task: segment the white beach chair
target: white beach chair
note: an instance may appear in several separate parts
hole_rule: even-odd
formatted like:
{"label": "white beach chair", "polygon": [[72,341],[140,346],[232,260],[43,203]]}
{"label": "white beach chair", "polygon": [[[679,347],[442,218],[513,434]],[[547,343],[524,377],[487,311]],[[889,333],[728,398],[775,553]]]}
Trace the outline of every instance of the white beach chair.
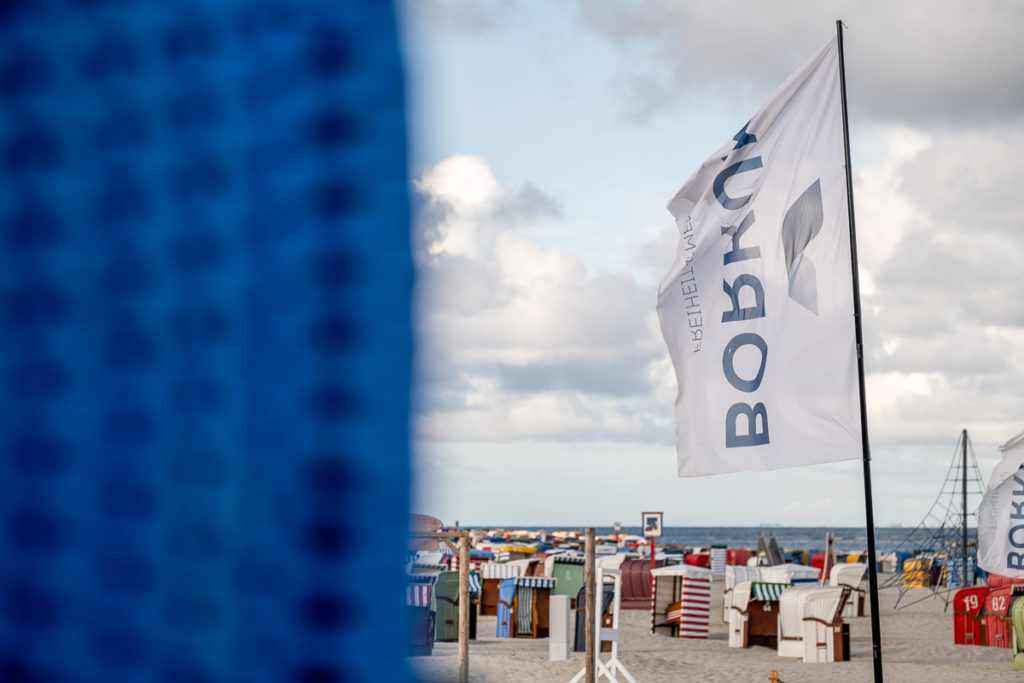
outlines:
{"label": "white beach chair", "polygon": [[760,568],[753,566],[737,566],[727,565],[725,571],[725,580],[723,592],[722,619],[723,623],[729,623],[729,617],[733,600],[733,591],[737,583],[745,581],[756,581],[761,580],[760,572]]}
{"label": "white beach chair", "polygon": [[732,591],[732,598],[729,613],[729,624],[728,647],[745,647],[744,637],[746,629],[747,614],[746,614],[751,592],[751,581],[743,581],[736,583]]}
{"label": "white beach chair", "polygon": [[778,642],[777,651],[779,656],[786,657],[804,657],[804,621],[806,600],[814,591],[831,590],[817,586],[805,585],[807,586],[796,586],[788,590],[780,596],[778,622]]}
{"label": "white beach chair", "polygon": [[848,563],[835,565],[829,575],[829,586],[848,586],[851,590],[851,594],[843,611],[842,618],[864,616],[865,591],[862,587],[867,568],[867,564],[859,563]]}
{"label": "white beach chair", "polygon": [[752,645],[764,645],[773,648],[777,648],[777,613],[779,597],[792,586],[789,584],[745,581],[737,583],[733,591],[733,603],[731,607],[729,629],[729,647],[746,647]]}
{"label": "white beach chair", "polygon": [[803,626],[804,662],[832,662],[847,659],[843,651],[842,628],[843,624],[841,613],[850,595],[850,587],[835,587],[821,588],[805,597],[803,612]]}

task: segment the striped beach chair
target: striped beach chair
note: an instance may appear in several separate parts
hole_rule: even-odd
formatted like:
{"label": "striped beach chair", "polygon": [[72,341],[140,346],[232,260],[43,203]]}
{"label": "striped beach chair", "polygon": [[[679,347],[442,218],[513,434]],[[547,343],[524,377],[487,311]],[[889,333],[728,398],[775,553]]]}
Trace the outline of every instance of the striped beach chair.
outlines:
{"label": "striped beach chair", "polygon": [[480,614],[484,616],[496,616],[499,597],[499,585],[502,580],[509,578],[517,578],[523,574],[523,565],[515,563],[491,563],[481,565],[480,577],[482,581],[481,604]]}
{"label": "striped beach chair", "polygon": [[681,638],[693,638],[704,639],[708,638],[710,598],[712,573],[709,569],[688,565],[671,565],[657,568],[651,572],[651,634],[655,633],[658,629],[669,629],[669,634]]}
{"label": "striped beach chair", "polygon": [[516,591],[513,605],[514,619],[514,637],[526,637],[530,638],[547,637],[549,626],[549,600],[551,589],[555,587],[557,580],[553,578],[539,577],[521,577],[515,580]]}
{"label": "striped beach chair", "polygon": [[431,655],[434,641],[435,612],[431,609],[434,585],[436,581],[437,574],[414,574],[406,576],[406,605],[410,612],[409,617],[412,624],[412,631],[411,654],[415,656]]}
{"label": "striped beach chair", "polygon": [[727,565],[727,560],[728,550],[726,545],[715,545],[711,546],[710,557],[711,570],[716,575],[720,575],[725,573],[725,569]]}
{"label": "striped beach chair", "polygon": [[762,645],[777,650],[778,602],[782,592],[792,587],[790,584],[745,581],[736,585],[733,592],[734,596],[730,614],[729,637],[729,646],[746,648],[752,645]]}

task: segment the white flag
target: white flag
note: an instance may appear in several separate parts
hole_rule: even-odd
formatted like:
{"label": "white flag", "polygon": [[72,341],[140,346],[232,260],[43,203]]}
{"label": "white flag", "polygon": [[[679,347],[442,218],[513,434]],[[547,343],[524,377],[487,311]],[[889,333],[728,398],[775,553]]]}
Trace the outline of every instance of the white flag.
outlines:
{"label": "white flag", "polygon": [[659,287],[658,309],[662,330],[675,366],[679,391],[676,403],[678,470],[681,477],[782,468],[862,457],[861,434],[837,39],[832,40],[783,84],[748,123],[699,168],[668,205],[681,233],[677,259]]}
{"label": "white flag", "polygon": [[978,565],[987,571],[1012,578],[1024,578],[1024,431],[1000,446],[1003,458],[994,468],[985,494],[979,507],[978,516]]}

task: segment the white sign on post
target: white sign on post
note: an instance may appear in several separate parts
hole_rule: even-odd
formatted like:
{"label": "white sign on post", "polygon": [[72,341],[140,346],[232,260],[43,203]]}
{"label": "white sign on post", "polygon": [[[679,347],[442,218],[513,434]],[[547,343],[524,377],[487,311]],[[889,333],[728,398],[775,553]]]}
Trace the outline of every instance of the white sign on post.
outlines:
{"label": "white sign on post", "polygon": [[662,512],[642,512],[642,527],[643,531],[642,535],[649,537],[660,537],[662,532]]}

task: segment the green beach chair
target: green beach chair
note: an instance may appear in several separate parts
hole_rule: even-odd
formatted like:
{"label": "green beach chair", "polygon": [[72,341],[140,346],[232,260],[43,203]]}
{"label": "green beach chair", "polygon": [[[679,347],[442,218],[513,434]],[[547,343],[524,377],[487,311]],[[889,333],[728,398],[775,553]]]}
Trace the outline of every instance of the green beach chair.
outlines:
{"label": "green beach chair", "polygon": [[1024,599],[1018,599],[1013,602],[1012,609],[1013,648],[1013,669],[1016,671],[1024,671]]}

